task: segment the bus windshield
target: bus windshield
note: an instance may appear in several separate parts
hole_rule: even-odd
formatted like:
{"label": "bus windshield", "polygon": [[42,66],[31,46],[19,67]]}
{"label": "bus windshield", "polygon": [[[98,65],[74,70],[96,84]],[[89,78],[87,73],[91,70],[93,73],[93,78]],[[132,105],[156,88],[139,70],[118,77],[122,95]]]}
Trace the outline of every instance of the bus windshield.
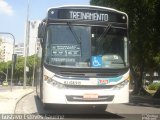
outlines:
{"label": "bus windshield", "polygon": [[128,65],[127,39],[127,30],[125,29],[120,28],[116,28],[109,26],[83,26],[73,25],[69,24],[63,25],[52,24],[47,27],[46,38],[46,39],[45,62],[50,65],[63,67],[86,68],[123,68],[127,65]]}

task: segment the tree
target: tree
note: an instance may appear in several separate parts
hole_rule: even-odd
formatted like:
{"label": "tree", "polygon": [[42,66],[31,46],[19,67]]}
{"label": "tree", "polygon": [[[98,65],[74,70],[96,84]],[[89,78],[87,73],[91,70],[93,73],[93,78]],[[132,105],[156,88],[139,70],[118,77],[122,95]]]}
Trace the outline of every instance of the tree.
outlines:
{"label": "tree", "polygon": [[[15,80],[15,81],[17,84],[19,80],[20,82],[20,78],[23,77],[24,73],[23,75],[24,71],[24,57],[17,57],[17,60],[14,72]],[[21,80],[21,82],[22,82],[22,81]]]}
{"label": "tree", "polygon": [[[19,81],[23,82],[19,79],[23,77],[24,77],[24,57],[19,57],[18,56],[17,61],[14,74],[15,74],[15,75],[16,80],[15,78],[16,81],[14,82],[18,83],[18,81]],[[29,67],[29,71],[27,73],[27,79],[28,77],[27,82],[29,84],[31,84],[32,79],[33,75],[34,61],[34,59],[35,59],[35,62],[36,60],[36,58],[34,58],[35,56],[33,55],[28,57],[27,58],[27,67]],[[36,65],[36,61],[35,63]]]}
{"label": "tree", "polygon": [[[7,74],[7,68],[8,70],[8,81],[10,77],[11,79],[11,64],[12,66],[11,61],[7,61],[9,62],[0,62],[0,71],[1,71]],[[3,76],[5,75],[0,73],[0,77],[3,78],[4,81],[6,76]]]}
{"label": "tree", "polygon": [[[17,61],[14,69],[14,77],[13,81],[14,83],[18,83],[19,81],[23,82],[22,79],[23,81],[24,73],[24,57],[17,57]],[[27,82],[29,84],[31,84],[33,75],[34,61],[36,65],[37,57],[36,59],[35,55],[33,55],[28,57],[27,58],[27,65],[29,68],[29,72],[27,72],[27,79],[28,77]],[[11,77],[12,61],[7,61],[9,62],[0,62],[0,71],[4,71],[2,72],[7,73],[7,63],[8,65],[8,78],[12,78]],[[5,78],[4,74],[0,74],[1,77],[2,75],[3,79],[5,79]]]}
{"label": "tree", "polygon": [[159,0],[151,0],[153,1],[145,0],[115,0],[91,0],[90,3],[94,5],[98,5],[102,6],[111,7],[117,9],[118,9],[127,13],[129,17],[129,35],[131,43],[130,62],[130,69],[135,81],[135,93],[138,93],[142,87],[142,83],[143,73],[145,72],[152,73],[160,69],[159,60],[160,62],[160,53],[157,51],[160,51],[160,43],[159,45],[160,38],[160,34],[159,36],[160,30],[160,20],[159,16],[160,14],[159,10],[160,8],[160,4]]}

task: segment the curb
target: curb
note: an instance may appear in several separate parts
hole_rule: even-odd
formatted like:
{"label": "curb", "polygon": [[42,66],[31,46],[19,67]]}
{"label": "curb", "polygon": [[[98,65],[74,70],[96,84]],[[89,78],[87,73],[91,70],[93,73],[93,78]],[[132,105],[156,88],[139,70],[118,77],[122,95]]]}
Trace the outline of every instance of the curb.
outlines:
{"label": "curb", "polygon": [[16,103],[13,110],[13,113],[14,115],[17,107],[17,105],[21,99],[22,99],[28,95],[36,91],[34,90],[32,90],[32,91],[23,95],[19,98],[18,99],[16,102]]}

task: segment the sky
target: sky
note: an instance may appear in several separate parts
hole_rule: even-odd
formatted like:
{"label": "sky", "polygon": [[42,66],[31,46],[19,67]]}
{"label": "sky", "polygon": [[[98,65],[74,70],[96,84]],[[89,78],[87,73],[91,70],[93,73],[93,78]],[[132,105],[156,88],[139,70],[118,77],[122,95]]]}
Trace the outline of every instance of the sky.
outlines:
{"label": "sky", "polygon": [[19,43],[24,42],[25,26],[25,24],[27,20],[27,6],[29,1],[29,20],[41,20],[46,17],[47,11],[48,8],[65,5],[89,5],[90,0],[0,0],[0,32],[8,32],[12,33],[15,37],[16,44],[17,43]]}

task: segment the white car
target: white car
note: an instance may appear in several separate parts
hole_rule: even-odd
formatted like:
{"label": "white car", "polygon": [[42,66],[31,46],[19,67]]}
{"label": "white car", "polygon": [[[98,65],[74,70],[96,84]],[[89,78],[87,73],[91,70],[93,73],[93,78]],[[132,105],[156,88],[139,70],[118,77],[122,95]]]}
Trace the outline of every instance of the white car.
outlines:
{"label": "white car", "polygon": [[4,86],[8,86],[8,82],[7,81],[3,81],[2,85]]}

